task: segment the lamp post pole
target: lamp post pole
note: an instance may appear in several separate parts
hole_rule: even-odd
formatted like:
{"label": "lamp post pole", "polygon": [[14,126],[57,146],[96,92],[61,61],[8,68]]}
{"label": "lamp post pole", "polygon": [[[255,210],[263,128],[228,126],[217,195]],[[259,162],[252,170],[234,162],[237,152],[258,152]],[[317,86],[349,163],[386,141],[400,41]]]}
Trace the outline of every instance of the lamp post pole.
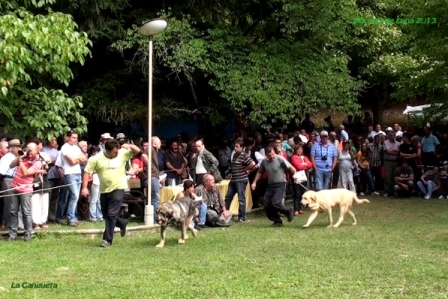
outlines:
{"label": "lamp post pole", "polygon": [[[149,60],[148,67],[148,143],[149,147],[148,154],[148,184],[147,189],[148,203],[145,207],[145,218],[144,216],[145,225],[149,225],[154,224],[154,214],[155,212],[150,199],[152,198],[152,182],[150,174],[151,169],[152,157],[152,117],[153,97],[153,88],[152,84],[153,78],[153,36],[162,32],[166,29],[167,25],[167,21],[161,18],[157,18],[149,21],[144,24],[138,29],[138,33],[149,38],[148,51]],[[152,213],[150,212],[152,207]],[[148,217],[149,214],[152,217]]]}

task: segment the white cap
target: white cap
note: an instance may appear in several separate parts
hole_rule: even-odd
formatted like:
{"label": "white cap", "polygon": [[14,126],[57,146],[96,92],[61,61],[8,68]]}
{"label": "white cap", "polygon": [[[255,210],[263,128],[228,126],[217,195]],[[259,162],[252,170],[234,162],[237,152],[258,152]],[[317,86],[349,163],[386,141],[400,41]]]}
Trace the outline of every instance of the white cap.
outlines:
{"label": "white cap", "polygon": [[105,133],[101,135],[101,139],[113,139],[113,137],[109,134],[111,133]]}
{"label": "white cap", "polygon": [[392,131],[394,130],[390,127],[388,127],[384,130],[387,131]]}

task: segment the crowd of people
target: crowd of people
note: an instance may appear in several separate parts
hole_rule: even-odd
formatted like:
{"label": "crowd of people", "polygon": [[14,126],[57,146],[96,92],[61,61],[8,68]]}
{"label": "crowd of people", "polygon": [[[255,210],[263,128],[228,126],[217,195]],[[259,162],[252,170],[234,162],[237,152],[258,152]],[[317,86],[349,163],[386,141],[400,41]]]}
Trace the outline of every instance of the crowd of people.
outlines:
{"label": "crowd of people", "polygon": [[[9,240],[16,240],[18,227],[23,226],[26,240],[30,240],[32,231],[47,228],[49,221],[76,227],[83,223],[78,220],[101,221],[106,220],[106,229],[102,244],[105,248],[111,245],[115,226],[120,227],[125,235],[127,221],[120,219],[119,211],[122,205],[123,190],[128,188],[126,181],[132,177],[140,179],[142,189],[151,184],[151,203],[156,211],[160,201],[160,187],[183,184],[184,190],[177,198],[187,197],[203,199],[198,205],[195,223],[198,229],[207,226],[229,226],[231,220],[230,205],[234,195],[238,194],[239,205],[237,221],[246,222],[246,202],[245,193],[247,186],[251,187],[254,207],[264,206],[267,216],[275,226],[282,226],[281,214],[285,215],[289,221],[304,213],[300,201],[303,193],[307,190],[317,191],[330,188],[346,188],[361,195],[387,196],[394,195],[404,197],[420,193],[424,199],[430,199],[437,191],[439,198],[448,198],[448,138],[446,133],[435,133],[430,123],[424,127],[422,136],[410,131],[404,131],[398,123],[383,130],[380,124],[374,127],[371,117],[366,113],[363,123],[360,117],[348,117],[337,127],[333,126],[331,118],[325,118],[326,126],[318,133],[309,114],[293,132],[240,129],[231,140],[224,139],[218,146],[207,149],[202,139],[196,137],[189,140],[179,137],[164,143],[158,137],[132,142],[122,133],[117,134],[115,139],[108,133],[102,134],[98,146],[78,139],[78,133],[69,131],[60,149],[57,138],[45,141],[33,138],[22,144],[19,139],[1,140],[0,145],[0,171],[2,186],[0,197],[0,227],[9,229]],[[227,194],[221,194],[215,185],[224,178],[230,180]],[[284,205],[284,200],[288,193],[292,194],[294,206],[290,208]],[[43,182],[45,187],[35,190],[39,180]],[[161,173],[166,173],[166,179],[160,180]]]}

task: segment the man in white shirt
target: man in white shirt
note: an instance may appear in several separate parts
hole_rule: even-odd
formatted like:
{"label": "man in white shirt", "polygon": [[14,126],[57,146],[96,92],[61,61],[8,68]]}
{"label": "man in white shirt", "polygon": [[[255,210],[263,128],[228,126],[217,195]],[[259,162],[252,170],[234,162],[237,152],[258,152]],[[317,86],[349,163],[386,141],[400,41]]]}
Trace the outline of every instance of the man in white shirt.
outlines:
{"label": "man in white shirt", "polygon": [[56,219],[60,224],[63,220],[63,214],[68,203],[67,215],[68,221],[68,225],[73,226],[78,226],[79,224],[76,214],[77,203],[79,198],[82,180],[80,163],[88,161],[86,157],[82,152],[78,145],[78,134],[71,130],[67,135],[67,141],[61,148],[60,153],[55,165],[61,167],[63,171],[65,184],[68,184],[67,189],[67,196],[60,196],[58,202]]}
{"label": "man in white shirt", "polygon": [[345,129],[344,125],[341,124],[339,127],[340,128],[340,132],[341,142],[344,143],[344,142],[349,140],[349,136],[346,130]]}
{"label": "man in white shirt", "polygon": [[[21,143],[19,139],[11,139],[8,144],[9,148],[9,152],[3,156],[0,160],[0,175],[3,179],[2,180],[1,190],[5,190],[10,189],[10,185],[13,179],[15,173],[17,169],[17,167],[10,168],[11,162],[15,160],[21,147]],[[10,197],[6,196],[1,199],[0,200],[4,204],[2,208],[0,205],[0,226],[8,226],[9,221],[10,217]],[[1,195],[9,195],[11,192],[5,192]]]}

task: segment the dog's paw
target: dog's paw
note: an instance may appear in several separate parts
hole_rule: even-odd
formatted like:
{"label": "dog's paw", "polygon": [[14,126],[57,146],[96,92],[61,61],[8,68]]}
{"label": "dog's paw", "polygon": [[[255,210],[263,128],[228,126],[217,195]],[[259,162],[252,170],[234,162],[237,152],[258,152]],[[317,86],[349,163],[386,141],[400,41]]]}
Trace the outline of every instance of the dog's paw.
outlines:
{"label": "dog's paw", "polygon": [[156,245],[156,248],[163,248],[164,247],[164,243],[160,243]]}
{"label": "dog's paw", "polygon": [[180,244],[185,244],[185,239],[179,239],[178,242]]}
{"label": "dog's paw", "polygon": [[310,226],[306,224],[301,227],[305,228],[308,228]]}
{"label": "dog's paw", "polygon": [[196,237],[198,232],[195,228],[194,230],[191,231],[193,236]]}
{"label": "dog's paw", "polygon": [[188,235],[185,235],[184,240],[188,239]]}
{"label": "dog's paw", "polygon": [[327,228],[331,228],[336,226],[331,225],[328,225]]}
{"label": "dog's paw", "polygon": [[351,224],[353,225],[357,225],[357,223],[355,222],[353,223]]}

